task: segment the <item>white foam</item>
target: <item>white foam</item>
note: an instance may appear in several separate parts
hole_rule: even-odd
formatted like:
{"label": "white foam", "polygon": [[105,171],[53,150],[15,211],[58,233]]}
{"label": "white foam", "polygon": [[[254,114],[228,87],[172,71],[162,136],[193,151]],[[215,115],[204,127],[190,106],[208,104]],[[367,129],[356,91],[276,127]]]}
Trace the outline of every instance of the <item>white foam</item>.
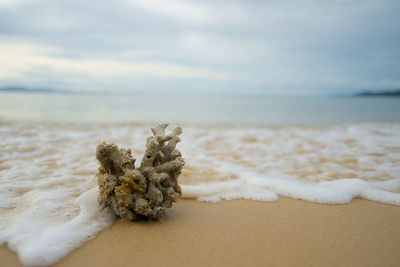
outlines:
{"label": "white foam", "polygon": [[85,150],[90,146],[95,146],[95,141],[91,139],[95,133],[85,134],[83,129],[77,130],[71,129],[64,131],[60,128],[45,128],[38,126],[31,128],[15,125],[9,129],[0,128],[0,145],[1,149],[0,158],[0,244],[6,244],[17,253],[23,265],[47,265],[55,262],[86,241],[94,237],[99,231],[112,224],[114,218],[111,211],[107,209],[100,209],[97,200],[98,193],[93,176],[97,164],[93,159],[93,151]]}
{"label": "white foam", "polygon": [[[191,164],[196,165],[196,171],[183,172],[191,178],[187,180],[193,185],[183,186],[183,197],[213,202],[223,199],[241,198],[268,201],[274,201],[278,195],[319,203],[334,204],[347,203],[357,197],[390,204],[399,205],[400,164],[400,129],[398,124],[355,124],[357,125],[308,128],[304,127],[264,128],[243,129],[239,128],[227,130],[210,129],[206,131],[195,129],[189,129],[189,138],[185,138],[185,155],[189,155]],[[207,170],[213,170],[213,179],[222,181],[209,181]]]}
{"label": "white foam", "polygon": [[[379,124],[369,123],[326,127],[241,128],[213,128],[185,127],[179,147],[186,160],[186,165],[180,178],[184,198],[194,198],[202,201],[215,202],[240,198],[259,201],[273,201],[282,196],[319,203],[338,204],[348,203],[354,198],[361,198],[400,206],[400,124]],[[97,143],[108,137],[105,141],[116,143],[123,147],[131,147],[135,158],[140,161],[146,138],[150,133],[148,126],[119,125],[107,126],[102,125],[82,126],[48,124],[44,125],[33,124],[28,126],[16,124],[9,124],[0,126],[0,243],[5,243],[16,252],[25,265],[52,264],[112,223],[113,217],[109,210],[101,210],[97,203],[96,181],[94,177],[97,167],[94,152]]]}
{"label": "white foam", "polygon": [[[53,263],[85,242],[91,239],[101,230],[110,225],[114,221],[114,216],[110,210],[101,210],[97,202],[98,191],[97,188],[93,188],[78,197],[75,202],[80,208],[79,215],[75,217],[71,220],[64,223],[49,225],[42,225],[39,218],[34,221],[35,225],[30,224],[33,221],[27,221],[16,225],[17,227],[13,231],[16,236],[15,244],[11,238],[9,245],[16,248],[22,263],[26,265],[48,265]],[[36,228],[31,229],[32,225]],[[21,241],[22,245],[18,244]]]}

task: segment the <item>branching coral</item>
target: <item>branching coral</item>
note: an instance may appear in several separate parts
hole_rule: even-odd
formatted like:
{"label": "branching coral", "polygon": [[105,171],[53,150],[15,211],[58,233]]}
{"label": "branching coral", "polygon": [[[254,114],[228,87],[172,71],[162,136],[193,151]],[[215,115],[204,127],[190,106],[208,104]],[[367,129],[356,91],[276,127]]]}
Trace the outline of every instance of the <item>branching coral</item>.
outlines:
{"label": "branching coral", "polygon": [[172,207],[176,193],[181,194],[181,189],[178,183],[178,177],[185,163],[181,155],[180,151],[176,149],[176,145],[180,140],[179,135],[183,132],[180,127],[175,128],[171,134],[166,135],[165,130],[168,124],[163,124],[151,129],[154,135],[147,139],[146,150],[139,169],[135,169],[135,160],[131,154],[131,150],[122,148],[119,150],[117,145],[113,144],[100,143],[97,147],[96,152],[96,157],[100,164],[97,175],[99,187],[99,202],[104,205],[111,207],[115,213],[121,217],[129,220],[133,220],[141,218],[149,218],[156,219],[165,215],[166,208]]}

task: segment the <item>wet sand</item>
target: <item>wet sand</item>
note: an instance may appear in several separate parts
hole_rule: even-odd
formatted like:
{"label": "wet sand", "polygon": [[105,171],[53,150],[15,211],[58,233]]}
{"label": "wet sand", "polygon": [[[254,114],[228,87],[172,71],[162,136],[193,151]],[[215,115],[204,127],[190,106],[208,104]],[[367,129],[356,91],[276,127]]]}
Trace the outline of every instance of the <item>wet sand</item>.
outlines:
{"label": "wet sand", "polygon": [[[165,219],[159,222],[147,222],[131,223],[120,220],[116,221],[111,227],[103,231],[91,241],[77,249],[60,261],[54,266],[222,266],[400,266],[400,207],[356,199],[345,205],[323,205],[285,198],[281,198],[275,202],[258,202],[242,200],[226,201],[215,204],[203,203],[193,200],[178,200]],[[0,266],[20,266],[17,255],[4,246],[0,248]]]}

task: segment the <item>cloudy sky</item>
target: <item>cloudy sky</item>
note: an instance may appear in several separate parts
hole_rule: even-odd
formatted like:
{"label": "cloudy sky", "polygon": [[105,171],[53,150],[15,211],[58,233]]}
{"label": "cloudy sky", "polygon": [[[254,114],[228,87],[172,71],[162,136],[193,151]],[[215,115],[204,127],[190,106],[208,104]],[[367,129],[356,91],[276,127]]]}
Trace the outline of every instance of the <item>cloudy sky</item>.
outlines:
{"label": "cloudy sky", "polygon": [[373,0],[347,1],[290,1],[284,0],[276,1],[140,0],[93,1],[71,0],[0,0],[0,86],[23,86],[33,88],[51,88],[59,90],[73,90],[127,92],[207,94],[274,94],[291,95],[343,93],[367,89],[374,90],[400,87],[400,1]]}

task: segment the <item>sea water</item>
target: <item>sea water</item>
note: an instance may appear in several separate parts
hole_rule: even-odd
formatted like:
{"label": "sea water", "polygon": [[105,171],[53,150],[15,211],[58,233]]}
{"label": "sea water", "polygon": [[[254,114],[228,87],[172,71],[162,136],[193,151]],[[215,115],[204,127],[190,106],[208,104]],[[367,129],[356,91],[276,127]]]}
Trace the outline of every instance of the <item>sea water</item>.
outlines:
{"label": "sea water", "polygon": [[52,264],[111,224],[115,218],[110,210],[100,208],[97,202],[97,182],[94,175],[98,166],[95,157],[95,147],[100,141],[113,142],[122,147],[130,147],[139,165],[144,150],[146,139],[151,133],[150,129],[156,122],[171,121],[171,130],[176,123],[183,127],[182,143],[177,144],[186,161],[180,180],[184,197],[210,202],[235,199],[246,199],[260,201],[274,201],[280,196],[327,204],[345,204],[355,197],[400,206],[400,99],[384,98],[254,97],[123,96],[35,94],[0,94],[0,243],[5,244],[17,253],[24,265]]}

